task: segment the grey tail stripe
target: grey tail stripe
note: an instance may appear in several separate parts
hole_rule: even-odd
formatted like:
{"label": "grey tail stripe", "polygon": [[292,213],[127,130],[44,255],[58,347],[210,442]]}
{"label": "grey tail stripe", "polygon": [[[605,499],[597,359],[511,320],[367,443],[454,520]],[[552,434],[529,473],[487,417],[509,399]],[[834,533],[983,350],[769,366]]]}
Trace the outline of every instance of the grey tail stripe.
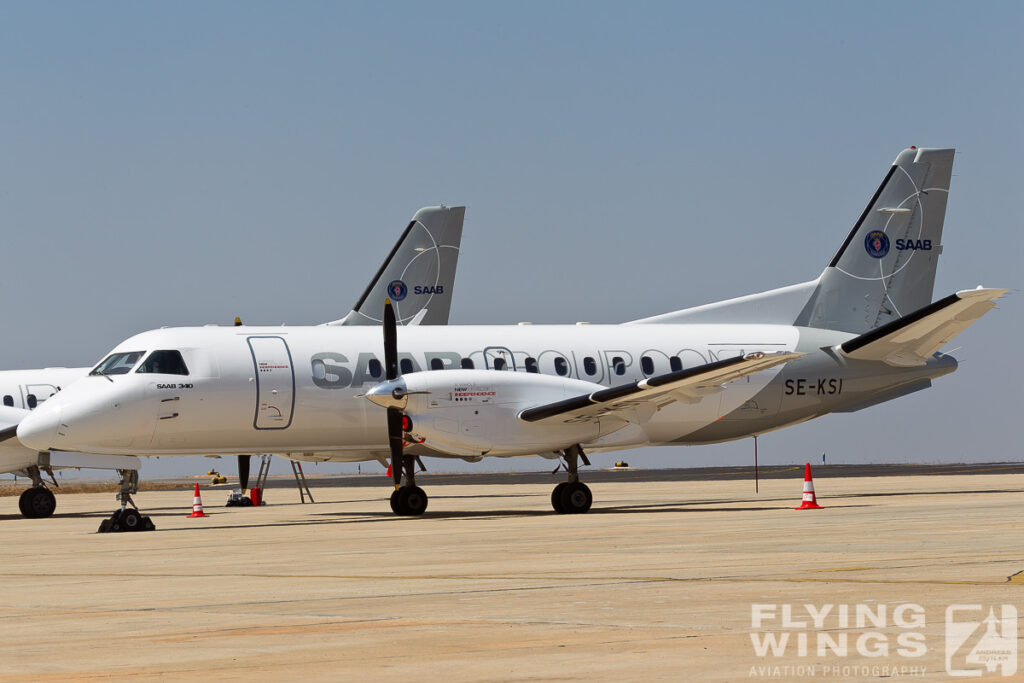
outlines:
{"label": "grey tail stripe", "polygon": [[850,353],[916,322],[961,300],[957,295],[953,294],[941,299],[911,313],[904,317],[886,324],[841,344],[842,350],[846,353]]}
{"label": "grey tail stripe", "polygon": [[365,290],[362,294],[352,310],[359,311],[364,302],[376,286],[381,276],[397,252],[416,223],[414,219],[408,225],[383,262]]}
{"label": "grey tail stripe", "polygon": [[898,167],[894,165],[890,167],[887,174],[871,199],[858,220],[833,258],[829,266],[835,268],[840,258],[859,230],[862,224],[877,201],[880,195]]}

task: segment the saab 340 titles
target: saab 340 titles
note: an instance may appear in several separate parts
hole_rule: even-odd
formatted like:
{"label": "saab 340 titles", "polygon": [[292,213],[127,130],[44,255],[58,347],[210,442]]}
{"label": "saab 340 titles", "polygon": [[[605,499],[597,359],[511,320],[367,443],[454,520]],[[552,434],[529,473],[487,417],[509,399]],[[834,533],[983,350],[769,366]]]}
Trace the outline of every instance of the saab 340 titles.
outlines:
{"label": "saab 340 titles", "polygon": [[[174,455],[273,452],[313,460],[389,459],[394,465],[393,511],[409,516],[424,513],[428,496],[414,483],[417,456],[465,458],[535,455],[564,458],[569,476],[552,491],[552,506],[559,513],[585,513],[593,500],[577,469],[587,452],[645,446],[710,443],[745,438],[833,412],[854,411],[923,389],[958,365],[939,349],[990,309],[1006,290],[978,288],[931,301],[954,153],[952,149],[907,149],[902,151],[820,277],[804,283],[616,325],[396,327],[409,314],[396,295],[384,305],[381,327],[181,328],[148,331],[119,344],[86,378],[68,387],[18,424],[16,437],[29,447],[113,454]],[[410,278],[396,278],[384,292],[408,295]]]}

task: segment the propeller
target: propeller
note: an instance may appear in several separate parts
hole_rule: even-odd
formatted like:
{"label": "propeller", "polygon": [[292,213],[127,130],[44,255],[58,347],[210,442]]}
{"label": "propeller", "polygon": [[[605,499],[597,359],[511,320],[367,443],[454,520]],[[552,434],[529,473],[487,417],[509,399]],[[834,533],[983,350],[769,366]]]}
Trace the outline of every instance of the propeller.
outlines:
{"label": "propeller", "polygon": [[[388,297],[385,301],[383,317],[385,376],[386,381],[390,382],[397,379],[399,375],[398,353],[397,346],[397,323],[391,301]],[[403,414],[400,408],[393,406],[387,406],[387,428],[391,457],[393,482],[396,489],[400,488],[402,475],[403,429]],[[397,385],[392,391],[392,395],[397,401],[404,397],[404,391]]]}
{"label": "propeller", "polygon": [[243,493],[248,489],[248,483],[250,472],[250,465],[251,455],[237,455],[238,466],[238,470],[240,487]]}

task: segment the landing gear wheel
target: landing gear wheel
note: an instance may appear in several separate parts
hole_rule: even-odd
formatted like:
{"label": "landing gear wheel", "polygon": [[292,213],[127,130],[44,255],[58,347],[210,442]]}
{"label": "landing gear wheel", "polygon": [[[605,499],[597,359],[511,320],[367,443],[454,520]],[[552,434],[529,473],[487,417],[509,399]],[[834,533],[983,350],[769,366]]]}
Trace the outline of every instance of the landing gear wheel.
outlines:
{"label": "landing gear wheel", "polygon": [[131,509],[125,509],[120,516],[120,523],[124,531],[134,531],[142,527],[142,518],[138,511]]}
{"label": "landing gear wheel", "polygon": [[151,531],[155,530],[155,526],[150,517],[142,515],[137,509],[127,508],[123,510],[118,510],[113,513],[110,518],[103,520],[98,529],[98,533],[103,533],[137,531]]}
{"label": "landing gear wheel", "polygon": [[23,491],[19,499],[19,508],[23,516],[27,518],[43,518],[51,516],[54,512],[56,505],[55,495],[48,489],[41,486],[36,486]]}
{"label": "landing gear wheel", "polygon": [[395,489],[392,493],[390,497],[390,505],[392,510],[396,515],[400,514],[398,505],[399,489]]}
{"label": "landing gear wheel", "polygon": [[561,499],[561,495],[568,483],[563,481],[554,487],[551,496],[551,504],[556,513],[561,514],[565,514],[566,510],[562,504]]}
{"label": "landing gear wheel", "polygon": [[561,505],[566,513],[573,514],[578,514],[587,512],[591,507],[593,499],[592,494],[589,488],[581,482],[566,483],[566,487],[562,492],[560,498]]}
{"label": "landing gear wheel", "polygon": [[398,489],[396,502],[397,514],[408,516],[418,516],[424,513],[428,504],[428,498],[426,493],[420,488],[416,486],[407,486]]}

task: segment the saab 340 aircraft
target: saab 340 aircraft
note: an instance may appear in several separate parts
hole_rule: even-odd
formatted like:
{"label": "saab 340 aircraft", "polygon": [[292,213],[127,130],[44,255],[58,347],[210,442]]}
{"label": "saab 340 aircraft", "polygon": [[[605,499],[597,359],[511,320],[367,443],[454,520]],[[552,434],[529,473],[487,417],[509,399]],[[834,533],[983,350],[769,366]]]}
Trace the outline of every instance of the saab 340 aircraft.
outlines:
{"label": "saab 340 aircraft", "polygon": [[[401,325],[444,325],[448,322],[463,228],[465,207],[424,207],[415,214],[351,310],[345,317],[325,324],[329,326],[380,325],[380,315],[391,284],[405,279],[425,283],[405,297]],[[15,439],[0,440],[0,473],[13,473],[31,480],[32,486],[23,491],[19,499],[19,507],[23,516],[30,518],[48,517],[55,511],[56,499],[43,480],[43,473],[47,473],[56,486],[54,471],[61,469],[113,469],[120,473],[122,491],[117,497],[126,504],[137,491],[139,459],[132,456],[28,448]],[[86,376],[92,367],[0,371],[0,433],[13,434],[13,429],[28,413],[58,393],[62,387]],[[248,486],[250,454],[238,455],[239,480],[243,492]],[[146,521],[138,515],[128,515],[122,520],[116,521],[117,530],[137,528]]]}
{"label": "saab 340 aircraft", "polygon": [[659,445],[704,444],[750,437],[833,412],[852,412],[929,387],[932,380],[956,370],[957,361],[938,350],[990,309],[1005,290],[979,288],[932,300],[954,150],[910,148],[902,151],[820,277],[809,282],[617,325],[551,325],[406,327],[398,334],[394,321],[408,317],[407,298],[430,284],[410,276],[387,283],[382,328],[312,327],[176,328],[144,332],[121,343],[83,379],[62,391],[19,423],[16,438],[32,448],[160,456],[273,452],[312,459],[351,460],[388,456],[394,465],[391,504],[396,514],[419,515],[427,508],[427,496],[415,483],[415,456],[452,457],[475,461],[487,456],[563,456],[569,476],[552,491],[551,504],[558,513],[585,513],[593,497],[577,472],[586,452]]}

